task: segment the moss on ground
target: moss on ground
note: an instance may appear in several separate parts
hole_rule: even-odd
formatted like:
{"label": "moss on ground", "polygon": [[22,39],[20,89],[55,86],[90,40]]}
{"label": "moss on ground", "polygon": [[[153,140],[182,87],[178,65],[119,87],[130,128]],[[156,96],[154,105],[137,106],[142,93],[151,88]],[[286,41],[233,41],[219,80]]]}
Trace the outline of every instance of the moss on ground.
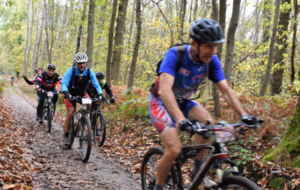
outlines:
{"label": "moss on ground", "polygon": [[300,167],[299,163],[300,159],[296,159],[300,153],[300,123],[300,105],[297,105],[296,109],[295,110],[293,118],[290,125],[287,130],[286,133],[279,144],[263,158],[264,163],[265,162],[270,161],[274,161],[278,159],[283,162],[284,167],[285,166],[292,167],[295,169]]}
{"label": "moss on ground", "polygon": [[277,190],[278,190],[282,189],[280,188],[284,183],[285,178],[283,177],[276,177],[274,178],[269,181],[269,185],[273,188]]}

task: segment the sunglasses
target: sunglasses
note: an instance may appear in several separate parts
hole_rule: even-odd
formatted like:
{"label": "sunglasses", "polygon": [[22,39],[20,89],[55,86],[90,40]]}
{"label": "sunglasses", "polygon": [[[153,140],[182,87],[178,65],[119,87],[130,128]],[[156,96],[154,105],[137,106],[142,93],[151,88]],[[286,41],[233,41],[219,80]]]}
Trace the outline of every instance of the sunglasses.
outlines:
{"label": "sunglasses", "polygon": [[77,64],[82,65],[80,64],[85,64],[87,62],[78,62]]}

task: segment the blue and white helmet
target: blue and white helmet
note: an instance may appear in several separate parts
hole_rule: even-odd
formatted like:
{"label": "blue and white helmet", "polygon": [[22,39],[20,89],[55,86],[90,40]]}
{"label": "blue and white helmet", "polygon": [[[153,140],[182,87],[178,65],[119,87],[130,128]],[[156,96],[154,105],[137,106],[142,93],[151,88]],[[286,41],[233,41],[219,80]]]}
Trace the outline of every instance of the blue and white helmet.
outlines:
{"label": "blue and white helmet", "polygon": [[88,58],[86,54],[81,52],[77,53],[74,57],[74,61],[77,63],[87,62],[88,60]]}

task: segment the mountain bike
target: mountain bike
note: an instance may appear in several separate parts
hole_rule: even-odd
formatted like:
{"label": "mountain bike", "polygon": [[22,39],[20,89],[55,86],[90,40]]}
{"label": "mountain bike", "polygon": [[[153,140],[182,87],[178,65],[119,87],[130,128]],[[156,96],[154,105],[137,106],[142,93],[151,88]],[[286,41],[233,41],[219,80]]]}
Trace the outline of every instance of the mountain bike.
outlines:
{"label": "mountain bike", "polygon": [[92,144],[92,133],[91,129],[90,112],[87,108],[87,104],[91,104],[92,100],[88,98],[77,96],[71,98],[71,100],[78,101],[76,102],[82,103],[82,106],[76,112],[76,107],[74,108],[75,110],[73,114],[71,125],[71,129],[69,133],[70,141],[70,145],[68,146],[69,150],[72,146],[75,138],[76,137],[78,136],[79,140],[80,150],[80,155],[81,159],[84,163],[88,161],[90,156]]}
{"label": "mountain bike", "polygon": [[47,120],[47,132],[50,133],[51,131],[51,123],[53,119],[55,110],[55,106],[54,106],[52,101],[54,94],[58,94],[58,92],[54,91],[52,91],[42,90],[43,93],[47,94],[46,100],[44,101],[43,114],[42,116],[44,120]]}
{"label": "mountain bike", "polygon": [[[92,104],[93,102],[95,106],[91,109],[91,113],[90,117],[92,125],[93,134],[94,142],[96,146],[100,147],[104,144],[106,135],[106,122],[105,117],[101,111],[100,106],[101,102],[106,102],[102,100],[102,101],[97,98],[92,98]],[[97,131],[101,132],[99,136],[97,136]],[[109,100],[106,100],[107,103],[110,103]]]}
{"label": "mountain bike", "polygon": [[[167,177],[163,186],[164,189],[181,190],[185,189],[194,190],[198,189],[202,181],[209,171],[214,170],[216,174],[218,187],[214,187],[214,189],[222,190],[225,189],[236,189],[259,190],[261,189],[252,181],[239,175],[238,166],[235,161],[232,161],[229,156],[225,143],[235,140],[235,128],[239,128],[238,132],[243,135],[249,128],[253,128],[256,130],[263,121],[261,119],[257,125],[247,125],[243,123],[233,124],[229,124],[225,122],[220,122],[215,125],[204,125],[197,129],[195,134],[202,135],[205,139],[209,139],[213,134],[216,140],[214,142],[205,144],[199,144],[191,146],[183,146],[181,154],[178,157],[172,167],[170,172]],[[153,190],[155,185],[156,178],[155,176],[157,169],[157,164],[164,153],[163,148],[155,147],[149,150],[144,156],[141,167],[142,186],[143,190]],[[198,172],[195,175],[189,184],[184,184],[183,180],[182,169],[183,164],[188,163],[188,159],[194,159],[200,151],[208,148],[210,151]],[[224,172],[222,169],[222,164],[226,164],[230,165],[230,169]],[[190,128],[183,130],[189,132]]]}

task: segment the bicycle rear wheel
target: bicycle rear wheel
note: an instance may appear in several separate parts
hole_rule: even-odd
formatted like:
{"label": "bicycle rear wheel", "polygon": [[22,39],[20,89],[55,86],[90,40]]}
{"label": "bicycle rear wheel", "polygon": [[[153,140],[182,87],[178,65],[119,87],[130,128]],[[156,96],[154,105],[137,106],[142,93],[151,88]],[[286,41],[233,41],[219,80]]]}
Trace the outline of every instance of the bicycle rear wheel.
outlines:
{"label": "bicycle rear wheel", "polygon": [[225,190],[233,189],[234,190],[238,189],[239,190],[261,190],[261,188],[253,182],[250,180],[241,176],[226,176],[228,177],[223,177],[222,182],[219,186],[222,190],[224,189]]}
{"label": "bicycle rear wheel", "polygon": [[88,161],[90,156],[92,143],[92,139],[91,124],[89,117],[85,115],[86,116],[81,117],[79,124],[80,124],[79,133],[79,134],[80,154],[82,162],[84,162],[84,163]]}
{"label": "bicycle rear wheel", "polygon": [[[143,190],[153,190],[155,185],[156,179],[155,173],[157,172],[158,164],[164,153],[163,149],[158,147],[154,147],[149,150],[144,156],[141,167],[141,171],[142,187]],[[172,168],[166,179],[164,184],[163,185],[164,189],[166,189],[175,190],[177,182],[176,177],[176,173],[174,169],[175,168]]]}
{"label": "bicycle rear wheel", "polygon": [[[104,116],[102,112],[98,111],[100,112],[95,112],[94,116],[93,127],[93,134],[95,146],[96,145],[100,147],[104,144],[106,135],[106,121]],[[97,135],[97,131],[99,131],[100,135],[98,137]],[[99,120],[99,124],[98,122]]]}
{"label": "bicycle rear wheel", "polygon": [[52,113],[52,106],[50,105],[48,106],[47,117],[47,125],[48,133],[51,133],[51,127]]}

